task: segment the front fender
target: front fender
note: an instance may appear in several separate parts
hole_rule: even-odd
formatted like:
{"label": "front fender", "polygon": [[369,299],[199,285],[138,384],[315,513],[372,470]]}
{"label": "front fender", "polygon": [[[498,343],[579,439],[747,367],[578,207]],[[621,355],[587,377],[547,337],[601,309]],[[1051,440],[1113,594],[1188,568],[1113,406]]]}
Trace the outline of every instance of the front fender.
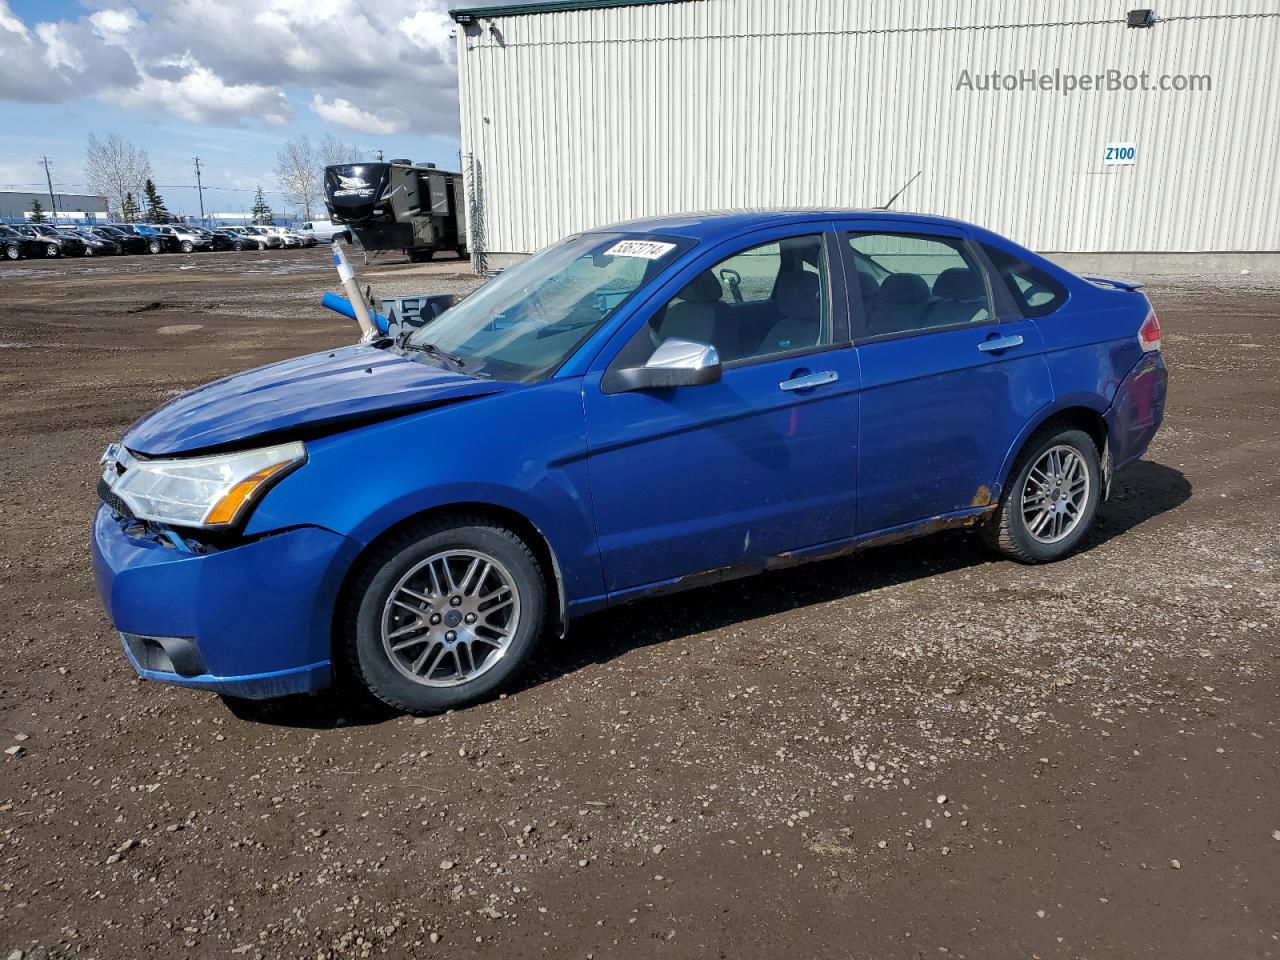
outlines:
{"label": "front fender", "polygon": [[568,603],[604,594],[589,487],[580,380],[552,379],[521,390],[480,397],[307,442],[308,462],[274,487],[251,516],[245,532],[250,535],[301,525],[318,525],[365,545],[401,521],[430,510],[457,504],[483,504],[511,511],[525,518],[545,536],[559,564]]}

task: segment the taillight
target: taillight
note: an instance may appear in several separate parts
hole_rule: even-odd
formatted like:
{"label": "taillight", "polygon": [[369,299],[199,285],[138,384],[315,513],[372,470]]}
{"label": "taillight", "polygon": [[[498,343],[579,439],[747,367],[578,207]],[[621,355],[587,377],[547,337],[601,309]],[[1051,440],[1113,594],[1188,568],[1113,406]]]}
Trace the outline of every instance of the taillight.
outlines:
{"label": "taillight", "polygon": [[1159,321],[1153,309],[1147,315],[1138,332],[1138,340],[1144,352],[1155,351],[1161,349],[1161,329]]}

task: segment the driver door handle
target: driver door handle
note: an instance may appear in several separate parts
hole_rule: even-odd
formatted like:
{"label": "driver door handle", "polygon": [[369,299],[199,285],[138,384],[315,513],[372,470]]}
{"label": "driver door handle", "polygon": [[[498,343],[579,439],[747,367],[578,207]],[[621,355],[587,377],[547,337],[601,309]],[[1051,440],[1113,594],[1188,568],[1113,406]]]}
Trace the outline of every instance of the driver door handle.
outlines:
{"label": "driver door handle", "polygon": [[1011,335],[982,341],[978,346],[979,351],[985,352],[1002,351],[1023,344],[1024,338],[1020,335]]}
{"label": "driver door handle", "polygon": [[837,372],[828,370],[812,373],[783,381],[779,383],[779,388],[784,391],[793,391],[809,389],[836,381],[838,377]]}

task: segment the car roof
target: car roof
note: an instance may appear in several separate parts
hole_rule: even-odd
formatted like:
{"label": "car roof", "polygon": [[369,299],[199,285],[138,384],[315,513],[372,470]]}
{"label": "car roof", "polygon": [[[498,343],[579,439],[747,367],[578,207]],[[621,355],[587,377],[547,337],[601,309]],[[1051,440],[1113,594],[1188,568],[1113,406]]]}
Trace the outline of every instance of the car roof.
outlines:
{"label": "car roof", "polygon": [[781,208],[777,209],[740,209],[697,212],[651,217],[602,226],[586,232],[613,232],[647,234],[666,234],[702,240],[720,239],[761,228],[829,219],[852,223],[858,220],[900,221],[905,227],[915,223],[969,227],[965,222],[935,215],[870,208]]}

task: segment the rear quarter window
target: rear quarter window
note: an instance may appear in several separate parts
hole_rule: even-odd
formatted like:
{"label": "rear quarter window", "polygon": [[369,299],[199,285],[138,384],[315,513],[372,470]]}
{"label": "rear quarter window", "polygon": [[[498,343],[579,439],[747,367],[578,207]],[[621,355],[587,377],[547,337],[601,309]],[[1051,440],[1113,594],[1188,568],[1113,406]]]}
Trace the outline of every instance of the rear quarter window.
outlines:
{"label": "rear quarter window", "polygon": [[986,244],[981,244],[983,250],[993,265],[996,275],[1004,284],[1025,317],[1033,318],[1048,315],[1062,306],[1068,298],[1067,290],[1059,281],[1048,273],[1027,263],[1005,250]]}

